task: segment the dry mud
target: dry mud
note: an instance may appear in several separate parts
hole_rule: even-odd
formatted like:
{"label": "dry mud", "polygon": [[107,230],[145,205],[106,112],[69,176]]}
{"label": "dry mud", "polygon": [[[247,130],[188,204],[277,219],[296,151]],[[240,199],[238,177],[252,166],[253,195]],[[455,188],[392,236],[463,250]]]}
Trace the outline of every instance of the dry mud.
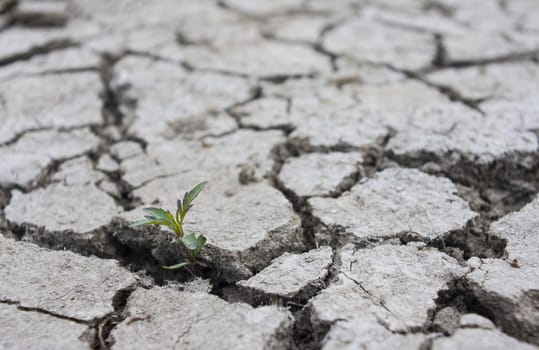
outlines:
{"label": "dry mud", "polygon": [[[539,3],[535,0],[337,0],[164,0],[158,1],[0,0],[0,349],[8,349],[340,349],[535,349],[539,347],[539,25]],[[183,259],[173,234],[158,227],[128,228],[147,205],[173,208],[179,195],[205,179],[209,182],[187,218],[187,229],[205,234],[209,242],[201,253],[206,266],[172,272],[160,268]]]}

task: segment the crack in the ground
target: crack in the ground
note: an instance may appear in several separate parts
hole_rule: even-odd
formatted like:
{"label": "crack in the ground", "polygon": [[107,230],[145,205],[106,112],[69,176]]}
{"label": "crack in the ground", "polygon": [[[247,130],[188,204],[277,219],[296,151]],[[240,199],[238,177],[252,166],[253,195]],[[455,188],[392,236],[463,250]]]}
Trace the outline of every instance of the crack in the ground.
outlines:
{"label": "crack in the ground", "polygon": [[25,61],[39,55],[47,54],[51,52],[61,50],[72,47],[75,47],[79,45],[78,43],[68,38],[63,39],[54,39],[42,44],[36,45],[32,47],[26,51],[12,54],[7,56],[0,57],[0,67],[13,63],[21,61]]}
{"label": "crack in the ground", "polygon": [[216,3],[219,8],[240,16],[245,19],[250,20],[261,23],[264,23],[274,17],[287,17],[301,15],[328,15],[327,11],[319,10],[314,10],[307,7],[308,4],[304,4],[298,5],[292,8],[289,8],[278,11],[274,11],[270,13],[261,15],[245,11],[237,7],[232,5],[225,0],[217,0]]}
{"label": "crack in the ground", "polygon": [[[150,235],[163,237],[155,240],[143,238],[139,241],[122,242],[118,236],[132,233],[127,227],[127,222],[114,220],[99,229],[103,232],[95,234],[104,241],[94,242],[95,246],[88,246],[88,242],[64,241],[63,236],[68,236],[71,232],[61,232],[56,243],[45,241],[56,234],[28,224],[10,225],[19,238],[32,235],[28,231],[41,230],[45,239],[34,243],[62,250],[58,243],[68,244],[68,248],[85,255],[96,254],[103,257],[118,259],[122,265],[148,272],[159,283],[166,283],[167,279],[184,280],[192,277],[182,273],[168,275],[159,268],[164,262],[159,258],[174,259],[180,256],[170,238],[155,228],[149,228]],[[367,150],[343,143],[327,147],[313,147],[305,140],[293,139],[288,136],[295,129],[291,123],[264,128],[248,125],[232,109],[265,96],[261,87],[256,86],[250,98],[223,110],[237,121],[238,128],[212,137],[223,137],[244,128],[256,131],[281,130],[287,137],[286,142],[275,147],[272,152],[274,166],[269,180],[272,186],[281,192],[292,205],[295,213],[299,215],[307,250],[319,246],[314,233],[326,230],[328,237],[336,238],[327,243],[335,249],[354,240],[340,227],[326,227],[313,215],[306,198],[299,197],[278,180],[278,175],[285,161],[292,157],[314,152],[325,153],[334,151],[363,152]],[[103,64],[98,70],[105,88],[103,96],[103,125],[93,125],[90,130],[101,139],[98,149],[87,154],[95,164],[100,155],[109,154],[110,146],[117,142],[128,140],[138,142],[144,149],[147,142],[128,133],[129,122],[120,109],[122,91],[112,87],[112,72],[117,61],[126,55],[140,56],[175,64],[189,71],[204,71],[245,78],[256,78],[258,82],[280,84],[292,79],[313,79],[317,75],[288,73],[265,76],[254,76],[238,72],[195,68],[187,62],[180,62],[148,52],[127,51],[118,57],[103,55]],[[513,189],[502,209],[494,209],[495,198],[491,201],[486,189],[478,189],[480,199],[475,203],[468,198],[474,210],[483,214],[480,219],[463,230],[452,232],[438,242],[426,242],[451,255],[456,255],[449,248],[457,248],[463,251],[460,260],[473,256],[490,256],[480,250],[492,249],[494,257],[499,258],[505,247],[505,241],[489,241],[488,226],[494,219],[520,207],[529,199],[530,194],[523,195],[524,199]],[[452,88],[430,82],[424,78],[424,74],[447,68],[461,68],[494,63],[537,59],[538,51],[529,51],[476,60],[451,60],[444,45],[442,35],[432,33],[438,45],[430,67],[415,72],[393,69],[442,93],[450,99],[481,113],[480,101],[467,98]],[[291,309],[296,317],[293,327],[296,346],[301,349],[318,349],[331,324],[312,324],[306,306],[309,300],[279,300]],[[448,290],[440,291],[431,322],[439,310],[449,306],[458,308],[460,312],[473,312],[492,317],[489,310],[478,304],[477,297],[462,285],[462,281],[452,282]],[[126,317],[124,313],[127,300],[133,289],[118,292],[115,297],[114,312],[93,325],[96,331],[93,347],[101,350],[110,348],[114,341],[110,336],[114,327]],[[364,176],[369,176],[379,170],[388,161],[396,159],[382,153],[391,135],[379,145],[368,147],[366,168],[350,175],[328,197],[336,198],[348,190]],[[105,173],[108,180],[114,183],[120,193],[120,197],[109,194],[126,211],[140,204],[132,195],[133,190],[157,179],[176,174],[165,174],[155,177],[136,187],[129,186],[120,171]],[[333,71],[338,70],[336,59],[346,56],[329,52],[321,43],[324,36],[344,21],[326,24],[319,34],[319,40],[315,42],[299,42],[269,37],[265,38],[288,44],[308,46],[317,53],[328,58]],[[77,44],[71,42],[53,42],[36,47],[23,54],[0,59],[0,66]],[[197,270],[203,277],[212,277],[213,293],[223,298],[223,289],[232,285],[225,284],[218,274],[223,271],[214,266]],[[56,161],[47,167],[30,191],[49,184],[58,167],[69,159]],[[265,16],[255,16],[232,7],[224,1],[217,1],[221,7],[257,21],[265,21],[276,14]],[[423,5],[450,17],[453,10],[434,1],[428,1]],[[398,239],[403,243],[416,239],[408,232],[378,239],[376,243]],[[207,45],[192,41],[178,32],[175,38],[180,45]],[[28,129],[19,134],[0,146],[16,143],[24,134],[45,129]],[[93,68],[78,68],[71,70],[50,70],[40,74],[70,73]],[[324,284],[326,288],[335,274],[335,256]],[[109,127],[114,128],[120,136],[115,139],[99,129]],[[397,158],[398,164],[419,167],[423,164]],[[0,200],[0,210],[9,202],[10,192],[1,191],[6,200]],[[480,173],[471,181],[474,190],[484,173]],[[359,283],[342,272],[371,297],[376,298]],[[289,10],[284,14],[292,15],[305,10]],[[456,181],[450,170],[443,174]],[[467,164],[459,164],[456,168],[465,169]],[[469,173],[465,171],[461,178],[469,178]],[[375,244],[367,239],[363,244],[370,245]],[[434,331],[432,323],[424,327]],[[392,313],[380,300],[381,307]],[[282,251],[292,251],[292,247],[285,247]],[[473,236],[478,236],[479,243],[475,243]],[[244,297],[241,302],[252,302]],[[431,347],[427,340],[424,347]],[[5,220],[1,211],[0,220]],[[102,244],[108,247],[104,252]],[[251,272],[259,272],[259,267]]]}
{"label": "crack in the ground", "polygon": [[[401,320],[400,317],[391,310],[386,306],[383,300],[377,297],[371,292],[364,287],[360,282],[353,278],[349,276],[342,270],[341,271],[341,272],[345,277],[353,282],[357,285],[358,285],[361,290],[368,295],[371,300],[375,302],[375,304],[379,305],[390,314],[394,317],[399,320]],[[350,269],[351,271],[351,266]]]}
{"label": "crack in the ground", "polygon": [[94,324],[95,331],[95,337],[92,348],[96,350],[107,350],[111,348],[114,343],[114,340],[111,336],[112,330],[128,316],[126,312],[127,301],[136,288],[136,286],[131,286],[124,289],[122,289],[116,292],[113,298],[113,302],[114,312],[104,317]]}
{"label": "crack in the ground", "polygon": [[38,307],[27,307],[20,305],[20,302],[4,299],[0,300],[0,303],[4,303],[10,305],[15,305],[19,310],[27,312],[35,312],[56,318],[69,321],[88,326],[88,329],[82,334],[80,339],[87,341],[92,349],[99,350],[104,350],[109,349],[114,342],[110,337],[110,333],[115,326],[126,318],[125,309],[127,301],[130,295],[137,287],[138,283],[125,288],[116,291],[112,299],[112,304],[114,311],[102,317],[91,320],[83,320],[67,316]]}
{"label": "crack in the ground", "polygon": [[53,130],[61,133],[64,132],[69,132],[89,128],[96,127],[99,125],[93,124],[85,124],[68,127],[54,127],[50,126],[42,127],[29,128],[17,133],[12,137],[8,140],[0,143],[0,148],[3,147],[15,144],[23,137],[28,134],[30,134],[44,131],[48,131]]}
{"label": "crack in the ground", "polygon": [[399,69],[396,68],[391,65],[387,65],[388,68],[392,70],[403,74],[407,77],[411,79],[422,83],[428,87],[436,90],[447,97],[451,101],[459,103],[470,109],[483,115],[486,114],[481,110],[480,105],[481,99],[475,99],[469,98],[463,95],[459,92],[451,87],[446,85],[435,83],[424,78],[422,74],[407,70]]}
{"label": "crack in the ground", "polygon": [[443,44],[443,38],[439,37],[439,44],[436,56],[433,60],[431,66],[416,71],[415,74],[422,76],[435,72],[447,69],[463,69],[471,67],[479,67],[497,64],[515,62],[522,62],[531,61],[538,58],[539,50],[530,50],[503,54],[492,57],[479,58],[475,59],[463,59],[459,60],[451,59],[448,55],[444,45]]}
{"label": "crack in the ground", "polygon": [[75,318],[66,316],[58,313],[52,312],[42,308],[36,307],[27,307],[20,305],[20,302],[7,299],[0,299],[0,303],[11,305],[15,305],[19,310],[29,312],[34,312],[42,314],[56,318],[73,322],[86,325],[92,325],[92,321],[88,321]]}

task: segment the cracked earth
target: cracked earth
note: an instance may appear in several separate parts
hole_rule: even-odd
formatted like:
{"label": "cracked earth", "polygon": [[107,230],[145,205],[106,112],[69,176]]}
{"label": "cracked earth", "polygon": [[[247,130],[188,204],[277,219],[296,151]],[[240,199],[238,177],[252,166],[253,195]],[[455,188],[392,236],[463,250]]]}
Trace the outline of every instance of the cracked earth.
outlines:
{"label": "cracked earth", "polygon": [[[539,3],[535,0],[290,0],[268,1],[236,0],[87,1],[79,0],[0,0],[0,349],[433,349],[539,349]],[[173,233],[159,227],[129,228],[129,223],[142,217],[142,207],[175,208],[177,197],[203,180],[209,181],[186,220],[186,229],[206,235],[209,244],[200,252],[205,266],[171,272],[160,268],[184,260]]]}

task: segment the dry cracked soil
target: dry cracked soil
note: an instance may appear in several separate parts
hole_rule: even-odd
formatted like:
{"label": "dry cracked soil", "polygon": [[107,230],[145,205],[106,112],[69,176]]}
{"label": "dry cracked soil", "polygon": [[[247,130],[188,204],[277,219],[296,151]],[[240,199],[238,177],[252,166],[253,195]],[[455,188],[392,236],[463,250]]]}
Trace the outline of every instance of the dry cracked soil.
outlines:
{"label": "dry cracked soil", "polygon": [[[159,0],[0,0],[0,349],[419,349],[539,349],[539,2],[535,0]],[[174,208],[178,197],[203,179],[209,181],[187,218],[186,229],[204,234],[209,242],[200,254],[205,264],[172,272],[160,267],[183,260],[174,234],[157,226],[130,228],[128,223],[141,218],[144,206]]]}

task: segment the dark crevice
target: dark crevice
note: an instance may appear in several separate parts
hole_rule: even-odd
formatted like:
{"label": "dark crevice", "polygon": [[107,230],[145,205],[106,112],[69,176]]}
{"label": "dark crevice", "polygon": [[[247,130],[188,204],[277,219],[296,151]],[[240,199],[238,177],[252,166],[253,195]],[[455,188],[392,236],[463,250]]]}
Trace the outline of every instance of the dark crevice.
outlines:
{"label": "dark crevice", "polygon": [[65,39],[57,39],[49,41],[43,44],[37,45],[32,47],[26,51],[9,55],[8,56],[0,57],[0,67],[10,64],[15,62],[28,60],[36,56],[46,54],[51,52],[68,48],[78,46],[78,43],[67,38]]}
{"label": "dark crevice", "polygon": [[42,71],[35,73],[23,73],[18,76],[24,77],[41,76],[57,75],[70,74],[74,74],[88,72],[97,72],[98,68],[94,66],[87,66],[85,67],[70,68],[60,69],[50,69],[43,71]]}
{"label": "dark crevice", "polygon": [[95,338],[91,347],[96,350],[107,350],[111,348],[114,343],[114,340],[111,336],[112,330],[128,316],[126,310],[127,302],[130,296],[136,288],[136,286],[130,286],[130,287],[117,291],[113,297],[112,303],[115,311],[104,317],[94,325],[95,333]]}
{"label": "dark crevice", "polygon": [[318,77],[318,73],[285,73],[281,74],[259,75],[255,75],[238,71],[232,71],[223,69],[209,68],[202,68],[192,64],[188,62],[185,62],[191,71],[196,71],[213,73],[228,76],[241,78],[246,79],[255,79],[261,82],[265,82],[275,84],[277,85],[282,84],[290,80],[310,79],[314,79]]}
{"label": "dark crevice", "polygon": [[49,131],[54,130],[58,132],[69,132],[89,128],[91,129],[98,126],[94,124],[85,124],[69,127],[51,127],[53,126],[43,127],[29,128],[17,133],[10,139],[2,143],[0,143],[0,147],[8,146],[16,143],[23,137],[27,134],[35,133],[45,131]]}
{"label": "dark crevice", "polygon": [[26,129],[14,135],[13,137],[6,141],[0,144],[0,147],[3,147],[11,145],[17,143],[21,138],[27,134],[35,132],[45,131],[55,129],[52,127],[39,127],[37,128],[32,128]]}
{"label": "dark crevice", "polygon": [[[253,102],[265,97],[263,91],[262,87],[256,86],[251,90],[251,94],[246,100],[236,103],[229,107],[225,108],[225,113],[236,121],[239,129],[244,129],[256,131],[263,131],[278,130],[283,132],[285,136],[289,135],[296,129],[293,125],[288,123],[286,124],[276,125],[265,127],[260,127],[256,125],[252,125],[243,121],[243,118],[249,114],[244,114],[235,109]],[[235,130],[231,132],[235,132]]]}
{"label": "dark crevice", "polygon": [[[339,69],[336,62],[339,56],[331,52],[325,48],[322,44],[320,40],[314,42],[310,41],[288,39],[276,37],[271,34],[266,33],[262,36],[266,39],[274,41],[283,44],[289,45],[306,47],[310,48],[317,53],[321,55],[326,57],[329,61],[332,71],[335,72]],[[316,75],[306,75],[305,78],[312,78],[316,77]],[[321,31],[327,30],[331,30],[324,27]],[[265,80],[262,76],[261,80]],[[329,28],[333,28],[330,25]]]}
{"label": "dark crevice", "polygon": [[2,0],[4,1],[0,2],[0,15],[7,14],[8,14],[14,9],[17,4],[17,0]]}
{"label": "dark crevice", "polygon": [[[99,157],[106,154],[110,154],[110,147],[118,142],[127,141],[132,141],[140,144],[143,151],[146,147],[146,142],[136,136],[130,134],[128,129],[132,121],[130,117],[124,113],[120,106],[125,106],[132,109],[136,107],[136,101],[127,100],[124,96],[127,86],[116,86],[113,81],[114,77],[114,67],[126,54],[111,55],[106,53],[101,55],[101,63],[99,69],[99,73],[103,86],[103,91],[100,97],[102,101],[102,111],[103,125],[90,129],[101,141],[97,151],[91,157],[95,169]],[[113,183],[116,189],[113,193],[106,192],[117,204],[127,211],[135,208],[142,204],[139,198],[133,195],[134,188],[123,179],[123,173],[120,170],[111,172],[103,172],[109,181]],[[121,161],[111,156],[119,165]],[[116,131],[109,134],[108,129]]]}
{"label": "dark crevice", "polygon": [[265,23],[272,18],[277,17],[285,17],[301,15],[328,15],[327,11],[322,11],[310,9],[303,4],[295,7],[291,7],[286,9],[265,14],[261,15],[245,11],[237,7],[232,5],[225,0],[218,0],[216,3],[219,8],[240,16],[245,19],[261,23]]}
{"label": "dark crevice", "polygon": [[199,46],[211,48],[211,46],[212,46],[210,42],[206,40],[197,41],[189,38],[186,34],[177,29],[175,32],[175,35],[176,43],[181,46]]}
{"label": "dark crevice", "polygon": [[59,182],[59,180],[53,180],[54,175],[59,171],[61,166],[65,163],[69,161],[73,160],[87,154],[88,152],[79,154],[69,157],[56,159],[51,160],[49,164],[41,170],[40,174],[30,182],[29,186],[17,187],[17,189],[24,193],[29,193],[38,189],[45,188],[51,184]]}
{"label": "dark crevice", "polygon": [[[306,301],[296,305],[289,305],[289,309],[293,314],[295,320],[293,326],[293,337],[294,343],[298,350],[317,350],[321,349],[323,339],[329,331],[333,323],[339,321],[337,320],[331,323],[322,322],[313,319],[311,307]],[[334,250],[331,264],[328,268],[328,274],[324,280],[324,284],[327,289],[331,281],[335,279],[338,272],[337,266],[340,262],[337,255]],[[319,294],[324,289],[321,289],[315,294],[311,298]]]}
{"label": "dark crevice", "polygon": [[297,156],[300,154],[296,150],[287,143],[284,144],[275,146],[272,151],[274,163],[270,179],[271,185],[282,193],[292,205],[294,212],[300,216],[303,233],[305,239],[310,249],[316,248],[317,244],[315,238],[314,228],[319,221],[313,217],[305,199],[300,198],[283,186],[283,184],[279,181],[278,176],[286,160],[287,159],[293,156]]}
{"label": "dark crevice", "polygon": [[[163,284],[165,280],[187,281],[193,278],[185,269],[172,271],[164,270],[162,266],[171,265],[183,260],[179,245],[172,233],[153,226],[135,230],[129,227],[129,223],[120,218],[113,218],[110,223],[92,231],[82,234],[71,230],[51,231],[39,226],[27,223],[21,224],[8,223],[10,231],[19,239],[36,244],[41,247],[54,250],[68,250],[84,256],[94,256],[106,259],[115,259],[123,266],[134,272],[143,272],[152,278],[159,285]],[[208,268],[196,265],[191,270],[201,277],[207,277],[209,273]]]}
{"label": "dark crevice", "polygon": [[454,16],[455,8],[440,2],[433,0],[428,0],[423,3],[422,9],[427,12],[431,11],[436,12],[445,17],[450,17]]}
{"label": "dark crevice", "polygon": [[264,82],[267,82],[275,84],[282,84],[289,80],[309,79],[313,79],[317,77],[318,75],[314,73],[295,73],[291,74],[287,73],[285,74],[276,74],[263,76],[259,76],[257,79]]}
{"label": "dark crevice", "polygon": [[[112,193],[105,191],[104,192],[111,197],[112,197],[116,204],[120,206],[125,211],[129,211],[138,207],[142,205],[141,199],[133,195],[134,188],[122,178],[122,175],[120,171],[109,173],[102,172],[106,175],[108,180],[115,184],[116,191]],[[101,190],[103,191],[100,186],[96,186]]]}
{"label": "dark crevice", "polygon": [[39,313],[56,318],[70,321],[81,324],[90,325],[91,321],[82,320],[75,318],[66,316],[53,312],[37,307],[27,307],[20,305],[20,302],[4,299],[0,301],[0,303],[11,305],[15,305],[19,310],[29,312],[34,312]]}
{"label": "dark crevice", "polygon": [[11,189],[5,189],[0,187],[0,233],[7,237],[16,238],[18,237],[12,232],[6,219],[4,210],[11,200]]}
{"label": "dark crevice", "polygon": [[433,240],[424,241],[430,246],[434,247],[443,252],[453,257],[462,263],[466,260],[472,257],[489,258],[499,258],[503,257],[507,241],[489,233],[488,234],[489,222],[480,217],[469,222],[464,229],[452,231],[440,237]]}
{"label": "dark crevice", "polygon": [[448,285],[448,288],[438,292],[438,295],[435,301],[436,305],[430,322],[427,327],[429,331],[437,331],[432,321],[434,320],[436,314],[441,310],[447,307],[455,309],[459,314],[474,313],[482,316],[494,322],[494,316],[490,310],[481,303],[481,302],[467,286],[464,278],[451,281]]}
{"label": "dark crevice", "polygon": [[295,346],[299,350],[320,350],[322,347],[322,342],[334,323],[341,320],[336,320],[333,322],[321,322],[317,321],[314,325],[311,316],[311,311],[309,306],[306,306],[293,312],[295,321],[293,325],[293,338]]}
{"label": "dark crevice", "polygon": [[[496,160],[486,164],[477,164],[462,155],[457,162],[452,161],[452,152],[442,156],[430,153],[425,153],[412,156],[396,155],[392,152],[386,152],[386,157],[404,167],[418,168],[430,174],[447,177],[457,184],[460,190],[460,194],[469,202],[473,210],[482,214],[485,219],[492,221],[510,212],[521,208],[532,199],[539,189],[539,159],[537,152],[531,153],[514,152],[512,155],[508,155],[503,159]],[[436,167],[429,167],[428,164],[436,164]]]}
{"label": "dark crevice", "polygon": [[192,71],[193,70],[192,66],[185,62],[172,59],[149,52],[141,51],[129,49],[121,54],[121,56],[131,56],[147,58],[153,61],[163,62],[171,64],[176,65],[183,68],[188,71]]}
{"label": "dark crevice", "polygon": [[338,67],[337,63],[338,55],[326,49],[322,43],[315,43],[310,47],[316,52],[328,58],[332,71],[334,72],[338,71]]}
{"label": "dark crevice", "polygon": [[449,58],[447,50],[444,44],[442,35],[438,34],[434,34],[434,38],[436,45],[436,49],[435,54],[430,64],[434,67],[442,67],[447,65],[449,61]]}
{"label": "dark crevice", "polygon": [[465,106],[483,115],[484,113],[480,108],[481,99],[475,99],[467,98],[451,87],[445,85],[434,83],[424,78],[422,74],[406,70],[398,69],[390,65],[386,66],[395,71],[403,74],[409,78],[420,82],[431,88],[435,89],[445,96],[451,101],[460,103]]}
{"label": "dark crevice", "polygon": [[425,34],[433,34],[433,30],[429,28],[421,26],[420,24],[400,22],[394,20],[389,18],[379,17],[374,17],[375,21],[381,24],[381,25],[405,31],[418,33]]}
{"label": "dark crevice", "polygon": [[485,58],[460,60],[454,60],[449,58],[445,50],[445,56],[439,57],[442,59],[437,59],[439,54],[440,47],[443,48],[443,40],[440,36],[438,50],[432,65],[417,72],[418,75],[423,75],[446,69],[463,69],[471,67],[476,67],[485,66],[493,64],[498,64],[514,62],[532,61],[539,56],[539,50],[533,50],[510,53],[504,54],[497,56]]}
{"label": "dark crevice", "polygon": [[494,322],[494,316],[469,289],[465,288],[466,283],[464,282],[465,278],[461,278],[452,281],[448,283],[448,288],[439,291],[435,301],[436,307],[429,311],[429,318],[424,327],[426,332],[437,332],[441,333],[445,336],[451,336],[459,327],[459,323],[460,317],[464,314],[473,313],[484,317]]}

